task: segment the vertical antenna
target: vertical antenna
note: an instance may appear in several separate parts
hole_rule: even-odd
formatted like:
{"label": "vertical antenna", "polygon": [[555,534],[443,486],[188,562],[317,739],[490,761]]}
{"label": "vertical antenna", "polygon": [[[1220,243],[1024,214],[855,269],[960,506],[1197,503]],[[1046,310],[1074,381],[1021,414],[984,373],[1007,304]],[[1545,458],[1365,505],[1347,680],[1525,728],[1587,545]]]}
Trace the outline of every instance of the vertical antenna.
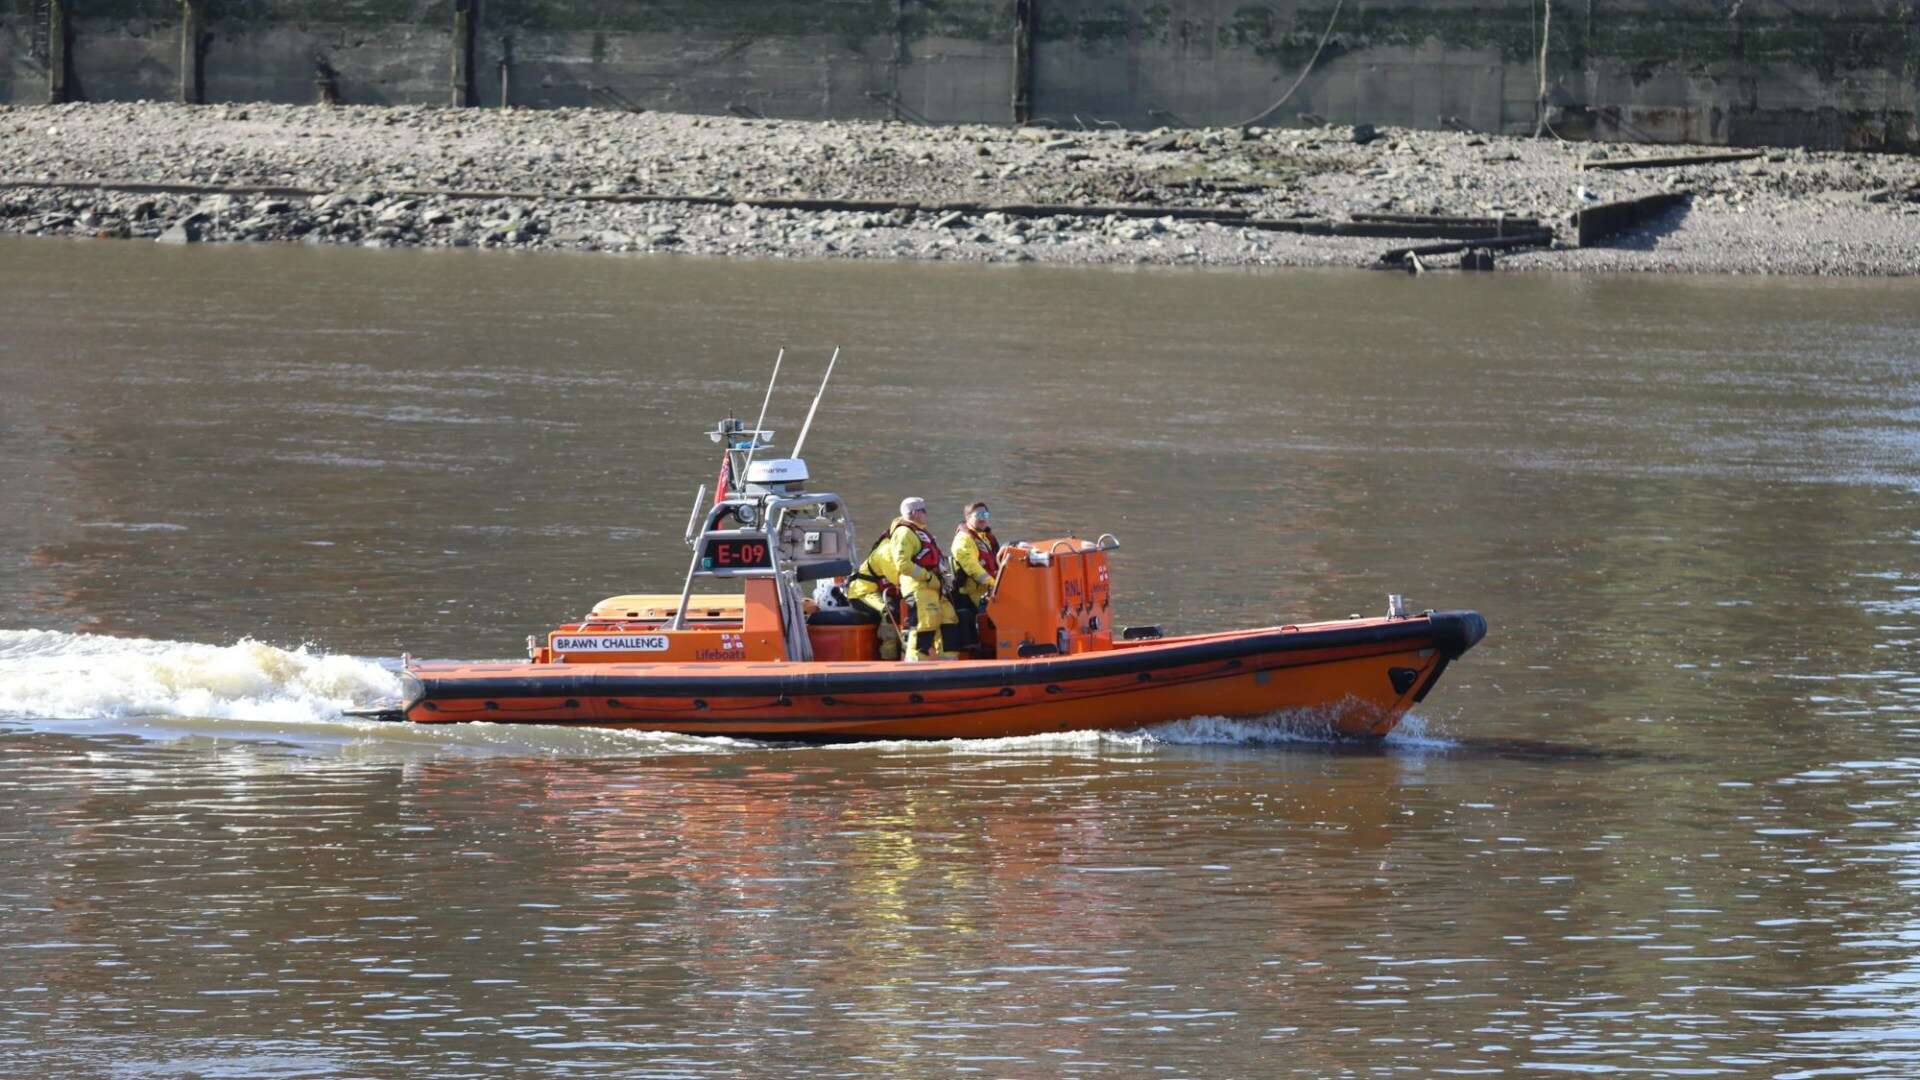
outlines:
{"label": "vertical antenna", "polygon": [[743,465],[741,479],[744,484],[746,466],[750,466],[755,452],[761,443],[759,432],[763,429],[765,419],[784,355],[784,347],[781,347],[776,357],[776,361],[759,417],[756,421],[751,443]]}
{"label": "vertical antenna", "polygon": [[819,390],[810,408],[804,425],[791,456],[797,459],[801,457],[801,452],[809,432],[819,405],[831,376],[841,348],[836,347],[833,353]]}

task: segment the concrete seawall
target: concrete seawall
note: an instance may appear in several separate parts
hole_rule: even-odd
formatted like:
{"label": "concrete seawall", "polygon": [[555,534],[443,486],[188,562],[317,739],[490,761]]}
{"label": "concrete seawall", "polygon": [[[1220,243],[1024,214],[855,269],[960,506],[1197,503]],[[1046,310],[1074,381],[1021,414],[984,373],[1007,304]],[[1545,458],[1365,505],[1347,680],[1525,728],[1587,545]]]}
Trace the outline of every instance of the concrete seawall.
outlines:
{"label": "concrete seawall", "polygon": [[1545,125],[1562,138],[1862,149],[1920,149],[1920,0],[1397,0],[729,0],[0,0],[0,103],[143,100],[624,108],[810,119],[891,117],[930,123],[1048,122],[1065,127],[1116,125],[1131,128],[1338,122],[1531,134]]}

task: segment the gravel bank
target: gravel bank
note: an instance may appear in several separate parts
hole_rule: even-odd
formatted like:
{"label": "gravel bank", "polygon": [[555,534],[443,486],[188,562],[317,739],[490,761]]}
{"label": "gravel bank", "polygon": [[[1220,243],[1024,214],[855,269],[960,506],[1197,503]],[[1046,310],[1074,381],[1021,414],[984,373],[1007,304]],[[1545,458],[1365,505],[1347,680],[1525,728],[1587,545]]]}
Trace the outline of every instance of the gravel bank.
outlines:
{"label": "gravel bank", "polygon": [[[1580,172],[1583,158],[1685,152],[1441,132],[1331,128],[1128,132],[736,119],[650,113],[134,103],[0,108],[0,232],[192,241],[254,241],[817,257],[1232,265],[1369,266],[1396,240],[1302,235],[1172,217],[897,210],[768,209],[741,200],[886,200],[919,204],[1135,206],[1243,211],[1258,219],[1344,219],[1361,212],[1538,217],[1561,228],[1577,206],[1679,189],[1695,193],[1690,205],[1604,246],[1502,255],[1502,268],[1908,276],[1920,271],[1920,158],[1784,150],[1751,161],[1662,169]],[[24,186],[19,182],[126,181],[299,189],[297,194],[224,195]],[[706,198],[718,204],[613,201],[641,195]],[[513,192],[496,198],[452,198],[452,192]]]}

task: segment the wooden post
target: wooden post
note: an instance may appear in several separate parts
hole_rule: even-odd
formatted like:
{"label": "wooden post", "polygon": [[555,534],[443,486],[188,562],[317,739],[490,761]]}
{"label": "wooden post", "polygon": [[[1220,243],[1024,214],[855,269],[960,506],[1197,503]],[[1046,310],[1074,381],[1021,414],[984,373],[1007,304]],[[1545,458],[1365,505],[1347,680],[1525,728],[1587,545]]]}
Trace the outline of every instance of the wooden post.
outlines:
{"label": "wooden post", "polygon": [[1539,84],[1536,111],[1536,129],[1533,137],[1540,138],[1548,129],[1548,103],[1549,91],[1548,64],[1551,35],[1552,0],[1544,0],[1544,11],[1539,30],[1539,48],[1538,68]]}
{"label": "wooden post", "polygon": [[468,107],[477,103],[474,66],[478,16],[476,0],[454,0],[450,98],[450,104],[455,107]]}
{"label": "wooden post", "polygon": [[511,36],[503,34],[500,39],[500,49],[499,72],[500,89],[499,108],[510,108],[510,73],[513,60]]}
{"label": "wooden post", "polygon": [[66,0],[51,0],[47,7],[48,69],[49,73],[48,104],[60,104],[69,100],[69,30],[66,8]]}
{"label": "wooden post", "polygon": [[205,0],[181,0],[181,49],[179,79],[179,99],[181,103],[194,104],[204,103],[204,85],[202,59],[202,32]]}
{"label": "wooden post", "polygon": [[341,100],[338,73],[332,66],[329,60],[323,53],[316,51],[313,56],[317,103],[330,106],[339,104]]}
{"label": "wooden post", "polygon": [[1032,118],[1032,43],[1035,0],[1014,0],[1012,119],[1014,124],[1023,125]]}
{"label": "wooden post", "polygon": [[893,49],[890,65],[890,82],[889,115],[891,120],[898,121],[902,118],[901,104],[902,74],[907,58],[905,19],[905,0],[892,0],[893,28]]}

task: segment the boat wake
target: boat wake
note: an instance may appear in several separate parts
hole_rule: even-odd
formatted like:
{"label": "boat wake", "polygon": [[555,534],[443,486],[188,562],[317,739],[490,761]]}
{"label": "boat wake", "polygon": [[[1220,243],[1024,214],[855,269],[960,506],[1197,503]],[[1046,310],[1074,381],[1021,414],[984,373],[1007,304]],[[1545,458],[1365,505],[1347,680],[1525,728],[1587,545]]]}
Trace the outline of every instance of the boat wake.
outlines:
{"label": "boat wake", "polygon": [[276,724],[337,723],[345,709],[369,706],[400,694],[398,674],[376,661],[315,651],[305,646],[290,651],[246,638],[226,646],[38,630],[0,630],[0,715],[65,721],[176,718],[258,721]]}
{"label": "boat wake", "polygon": [[[1409,712],[1389,735],[1379,741],[1356,740],[1335,734],[1321,718],[1310,714],[1281,714],[1250,720],[1200,716],[1131,733],[1137,739],[1173,745],[1265,746],[1290,744],[1323,747],[1338,752],[1394,754],[1412,756],[1442,756],[1452,759],[1489,759],[1528,763],[1635,760],[1646,756],[1633,748],[1608,748],[1524,738],[1491,738],[1445,735],[1431,718]],[[1108,734],[1109,739],[1126,738],[1121,734]]]}
{"label": "boat wake", "polygon": [[867,741],[833,744],[828,748],[925,750],[942,748],[957,755],[1151,753],[1162,747],[1291,747],[1332,752],[1444,754],[1461,744],[1434,731],[1426,718],[1409,713],[1389,736],[1375,742],[1337,734],[1326,715],[1317,710],[1298,710],[1245,719],[1205,715],[1138,728],[1119,728],[985,739]]}
{"label": "boat wake", "polygon": [[1456,743],[1431,731],[1427,718],[1409,713],[1386,738],[1377,742],[1356,739],[1338,734],[1328,719],[1312,711],[1285,712],[1252,719],[1239,719],[1217,716],[1201,716],[1150,727],[1137,734],[1144,739],[1168,745],[1234,745],[1253,746],[1307,744],[1371,750],[1426,752],[1441,752],[1451,749]]}

